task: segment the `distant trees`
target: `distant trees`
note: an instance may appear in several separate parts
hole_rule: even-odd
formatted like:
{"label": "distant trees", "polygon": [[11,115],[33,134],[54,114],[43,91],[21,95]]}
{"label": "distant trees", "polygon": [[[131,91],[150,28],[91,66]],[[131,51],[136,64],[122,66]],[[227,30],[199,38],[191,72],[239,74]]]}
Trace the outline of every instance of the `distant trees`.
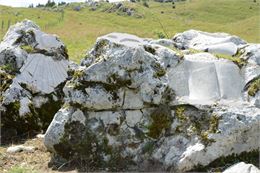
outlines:
{"label": "distant trees", "polygon": [[35,6],[38,8],[43,7],[45,7],[45,5],[41,4],[39,4]]}
{"label": "distant trees", "polygon": [[66,2],[62,2],[64,1],[60,2],[59,1],[58,6],[66,5]]}
{"label": "distant trees", "polygon": [[34,8],[34,6],[35,5],[31,4],[27,7],[30,8]]}
{"label": "distant trees", "polygon": [[58,6],[66,5],[66,2],[62,1],[63,2],[58,2],[58,4],[57,4],[52,0],[48,0],[46,4],[45,5],[43,4],[39,4],[35,7],[41,8],[39,7],[53,7],[57,5]]}
{"label": "distant trees", "polygon": [[48,0],[46,4],[45,3],[45,7],[52,7],[56,5],[56,3],[54,1]]}

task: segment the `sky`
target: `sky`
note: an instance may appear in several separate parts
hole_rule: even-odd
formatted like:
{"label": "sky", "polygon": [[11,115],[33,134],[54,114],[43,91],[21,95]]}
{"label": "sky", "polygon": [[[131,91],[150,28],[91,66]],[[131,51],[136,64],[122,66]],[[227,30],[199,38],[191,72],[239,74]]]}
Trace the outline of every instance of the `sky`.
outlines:
{"label": "sky", "polygon": [[[3,5],[11,6],[16,7],[27,7],[31,4],[32,4],[36,5],[40,3],[40,4],[44,4],[49,0],[0,0],[0,4]],[[84,2],[87,0],[53,0],[56,2],[62,2],[60,1],[69,2]]]}

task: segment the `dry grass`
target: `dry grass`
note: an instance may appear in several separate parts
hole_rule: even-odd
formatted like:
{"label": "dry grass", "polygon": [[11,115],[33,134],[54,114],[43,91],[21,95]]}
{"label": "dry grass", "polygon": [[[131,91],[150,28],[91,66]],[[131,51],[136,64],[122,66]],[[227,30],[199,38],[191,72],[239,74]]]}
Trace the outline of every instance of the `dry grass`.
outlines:
{"label": "dry grass", "polygon": [[[35,139],[28,139],[25,141],[22,140],[20,143],[12,144],[14,145],[34,146],[36,149],[33,153],[27,152],[20,152],[12,154],[6,152],[7,148],[13,145],[11,144],[3,146],[0,146],[0,172],[3,173],[54,173],[59,172],[53,170],[48,167],[48,164],[51,158],[50,154],[46,149],[43,143],[43,139],[37,138],[33,138]],[[71,171],[68,173],[74,173],[77,171]]]}

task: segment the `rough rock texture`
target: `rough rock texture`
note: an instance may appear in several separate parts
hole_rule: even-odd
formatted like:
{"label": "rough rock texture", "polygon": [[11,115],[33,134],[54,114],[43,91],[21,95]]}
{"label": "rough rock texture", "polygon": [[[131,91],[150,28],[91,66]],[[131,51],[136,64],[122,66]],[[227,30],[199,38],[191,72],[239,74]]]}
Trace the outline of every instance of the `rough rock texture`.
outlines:
{"label": "rough rock texture", "polygon": [[[146,171],[188,171],[199,165],[204,166],[221,157],[252,151],[259,150],[259,122],[260,118],[259,103],[259,85],[256,81],[259,77],[259,65],[249,61],[240,67],[232,61],[222,58],[217,58],[212,54],[204,52],[186,54],[180,49],[187,49],[196,42],[202,50],[208,51],[208,46],[222,43],[215,48],[228,56],[236,54],[238,47],[244,50],[239,59],[252,60],[258,59],[258,51],[239,38],[225,34],[212,34],[195,31],[188,31],[174,37],[173,43],[169,40],[158,41],[140,38],[136,36],[119,33],[114,33],[98,38],[97,42],[78,68],[74,68],[73,78],[67,82],[64,88],[65,98],[65,103],[55,116],[46,133],[44,142],[49,151],[53,153],[55,157],[61,157],[71,161],[79,159],[86,161],[88,169],[101,170],[107,169],[111,171],[119,170]],[[171,47],[176,44],[179,48]]]}
{"label": "rough rock texture", "polygon": [[243,162],[240,162],[230,167],[223,172],[224,173],[260,173],[260,170],[258,168],[251,164],[247,164]]}
{"label": "rough rock texture", "polygon": [[26,20],[11,27],[8,31],[0,45],[0,58],[1,90],[0,104],[1,116],[1,136],[2,140],[7,137],[11,137],[17,133],[26,132],[32,130],[37,130],[46,129],[54,115],[61,106],[63,98],[62,88],[66,81],[69,62],[65,46],[56,36],[43,33],[33,22]]}

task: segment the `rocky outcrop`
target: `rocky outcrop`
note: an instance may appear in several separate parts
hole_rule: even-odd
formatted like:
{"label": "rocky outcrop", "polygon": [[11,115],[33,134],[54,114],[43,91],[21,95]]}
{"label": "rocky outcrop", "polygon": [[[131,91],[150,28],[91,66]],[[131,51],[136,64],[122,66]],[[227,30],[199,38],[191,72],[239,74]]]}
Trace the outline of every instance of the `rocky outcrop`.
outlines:
{"label": "rocky outcrop", "polygon": [[69,62],[66,48],[64,44],[59,40],[57,36],[47,34],[41,31],[37,25],[30,21],[26,20],[24,22],[18,23],[10,28],[0,45],[0,72],[2,81],[0,89],[1,91],[0,105],[1,113],[1,138],[3,143],[5,138],[11,137],[19,133],[27,132],[33,130],[39,130],[47,128],[54,115],[60,108],[63,103],[62,98],[63,96],[62,89],[67,77],[67,73]]}
{"label": "rocky outcrop", "polygon": [[[60,157],[71,161],[80,159],[87,165],[86,170],[100,170],[120,171],[124,170],[137,171],[187,171],[199,166],[205,166],[217,159],[231,155],[238,155],[243,152],[259,151],[259,122],[260,118],[259,103],[259,64],[255,63],[259,59],[257,45],[249,44],[237,37],[224,34],[211,34],[198,31],[188,31],[176,35],[173,40],[157,40],[144,39],[131,35],[119,33],[112,33],[99,38],[93,48],[82,61],[80,67],[75,67],[73,71],[73,78],[67,82],[63,90],[65,94],[65,103],[55,116],[45,135],[44,143],[55,158]],[[226,56],[216,56],[220,53]]]}

